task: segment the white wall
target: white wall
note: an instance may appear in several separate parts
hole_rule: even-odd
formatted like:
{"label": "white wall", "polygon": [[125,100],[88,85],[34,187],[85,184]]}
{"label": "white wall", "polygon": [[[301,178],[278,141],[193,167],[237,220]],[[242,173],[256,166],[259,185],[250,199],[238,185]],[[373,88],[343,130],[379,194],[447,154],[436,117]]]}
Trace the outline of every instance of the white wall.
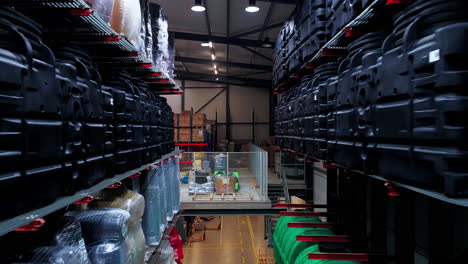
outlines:
{"label": "white wall", "polygon": [[[230,102],[231,122],[252,122],[252,112],[255,108],[255,122],[269,122],[269,97],[270,89],[230,85]],[[199,88],[195,89],[187,88],[184,95],[185,101],[185,110],[191,110],[192,107],[194,112],[198,110],[225,87],[226,85],[191,81],[185,81],[185,87],[217,87],[215,88]],[[214,100],[200,111],[206,114],[208,119],[215,119],[216,112],[218,123],[226,123],[226,91],[224,91]],[[252,138],[252,125],[231,125],[231,134],[232,140],[248,140]],[[255,131],[256,143],[261,144],[269,135],[269,125],[256,125]],[[184,109],[181,109],[181,99],[182,95],[167,95],[166,97],[170,105],[175,113],[179,113]],[[218,125],[218,140],[226,139],[226,126]]]}

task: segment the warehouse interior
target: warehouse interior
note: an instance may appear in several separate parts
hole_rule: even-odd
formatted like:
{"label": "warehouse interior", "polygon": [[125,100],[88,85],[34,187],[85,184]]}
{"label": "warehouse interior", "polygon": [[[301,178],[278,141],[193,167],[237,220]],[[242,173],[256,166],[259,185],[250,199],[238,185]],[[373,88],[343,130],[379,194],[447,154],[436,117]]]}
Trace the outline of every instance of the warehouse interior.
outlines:
{"label": "warehouse interior", "polygon": [[4,0],[0,2],[0,164],[0,263],[29,264],[288,264],[468,264],[468,94],[466,88],[468,84],[468,2],[464,0]]}

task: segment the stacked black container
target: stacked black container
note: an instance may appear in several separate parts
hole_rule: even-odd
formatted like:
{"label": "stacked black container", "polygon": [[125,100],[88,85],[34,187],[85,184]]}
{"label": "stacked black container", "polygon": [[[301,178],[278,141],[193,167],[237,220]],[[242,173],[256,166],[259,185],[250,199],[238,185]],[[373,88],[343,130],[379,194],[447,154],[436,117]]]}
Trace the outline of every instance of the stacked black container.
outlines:
{"label": "stacked black container", "polygon": [[305,0],[299,2],[295,12],[290,19],[286,21],[279,34],[275,47],[275,58],[273,68],[273,87],[284,81],[301,66],[312,58],[329,39],[345,26],[350,20],[354,18],[364,9],[369,6],[372,0]]}
{"label": "stacked black container", "polygon": [[63,128],[61,104],[60,100],[61,96],[60,84],[56,81],[55,66],[55,59],[52,51],[41,41],[42,29],[39,25],[18,13],[6,8],[0,8],[0,50],[1,76],[0,81],[2,85],[1,96],[1,138],[2,144],[0,190],[3,210],[0,214],[1,219],[16,212],[40,205],[54,200],[59,191],[62,171],[62,167],[57,161],[63,158],[62,132]]}
{"label": "stacked black container", "polygon": [[14,9],[0,7],[0,63],[1,67],[0,82],[3,88],[0,93],[2,111],[1,116],[0,136],[2,144],[0,160],[1,165],[0,188],[3,209],[0,215],[1,220],[51,202],[60,196],[72,194],[94,184],[107,177],[133,169],[148,163],[173,150],[172,127],[173,114],[165,99],[152,93],[144,81],[136,80],[128,73],[115,70],[103,72],[104,82],[86,51],[68,42],[52,42],[47,45],[43,43],[41,26]]}
{"label": "stacked black container", "polygon": [[381,174],[388,177],[396,177],[412,182],[434,185],[443,183],[445,193],[453,196],[468,195],[468,155],[466,144],[468,140],[466,115],[468,111],[466,85],[468,81],[468,69],[463,61],[468,54],[468,50],[464,44],[467,40],[468,20],[468,2],[459,0],[444,1],[438,0],[424,1],[420,0],[411,5],[394,18],[394,32],[387,38],[383,46],[382,55],[379,59],[377,79],[378,84],[375,116],[375,136],[378,143],[375,149],[378,159],[378,166]]}
{"label": "stacked black container", "polygon": [[275,59],[273,69],[273,85],[275,86],[289,76],[293,71],[298,69],[301,65],[315,54],[326,41],[326,22],[327,18],[326,5],[326,0],[311,0],[307,1],[302,1],[296,9],[295,13],[290,19],[285,22],[277,40],[275,47]]}
{"label": "stacked black container", "polygon": [[[441,188],[449,196],[468,196],[468,136],[467,129],[468,97],[465,87],[468,82],[468,69],[463,62],[468,55],[468,50],[465,45],[468,29],[468,2],[460,0],[435,0],[427,1],[419,0],[408,6],[394,17],[392,32],[370,32],[353,41],[348,48],[348,55],[340,64],[338,72],[319,79],[315,78],[310,83],[311,88],[296,88],[281,99],[277,108],[278,128],[295,121],[293,117],[284,116],[284,105],[295,105],[291,101],[306,97],[306,115],[303,122],[303,139],[305,150],[284,143],[284,138],[299,135],[281,128],[280,147],[287,148],[352,169],[377,174],[389,178],[394,178],[410,183]],[[314,76],[319,74],[326,63],[316,68]]]}

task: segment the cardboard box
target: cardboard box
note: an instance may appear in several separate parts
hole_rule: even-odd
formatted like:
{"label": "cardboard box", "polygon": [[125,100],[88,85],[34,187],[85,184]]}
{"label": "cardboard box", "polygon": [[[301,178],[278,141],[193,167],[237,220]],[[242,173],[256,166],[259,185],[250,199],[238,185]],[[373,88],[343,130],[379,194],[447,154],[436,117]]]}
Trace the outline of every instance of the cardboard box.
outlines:
{"label": "cardboard box", "polygon": [[203,127],[203,129],[206,125],[206,114],[202,113],[197,113],[192,116],[192,126],[195,127]]}
{"label": "cardboard box", "polygon": [[215,177],[215,189],[216,193],[220,193],[220,194],[224,193],[226,194],[235,192],[235,183],[236,181],[235,176],[220,175]]}
{"label": "cardboard box", "polygon": [[174,127],[179,127],[179,123],[180,115],[178,114],[174,114],[173,120],[174,122]]}
{"label": "cardboard box", "polygon": [[[180,133],[180,137],[178,142],[204,142],[205,140],[205,130],[201,128],[192,128],[194,129],[186,128],[179,128]],[[190,139],[190,135],[192,132],[192,139]]]}
{"label": "cardboard box", "polygon": [[174,128],[174,142],[181,142],[179,141],[179,137],[178,133],[179,129],[178,128]]}
{"label": "cardboard box", "polygon": [[[174,126],[183,127],[191,127],[189,126],[196,127],[205,127],[207,123],[206,114],[202,113],[192,114],[191,111],[183,111],[178,117],[178,124]],[[190,123],[190,119],[192,119],[192,124]]]}
{"label": "cardboard box", "polygon": [[205,135],[206,133],[204,129],[202,128],[198,128],[196,129],[192,129],[192,141],[195,142],[204,142],[205,140]]}
{"label": "cardboard box", "polygon": [[182,111],[182,112],[179,116],[179,127],[190,127],[190,123],[191,111]]}

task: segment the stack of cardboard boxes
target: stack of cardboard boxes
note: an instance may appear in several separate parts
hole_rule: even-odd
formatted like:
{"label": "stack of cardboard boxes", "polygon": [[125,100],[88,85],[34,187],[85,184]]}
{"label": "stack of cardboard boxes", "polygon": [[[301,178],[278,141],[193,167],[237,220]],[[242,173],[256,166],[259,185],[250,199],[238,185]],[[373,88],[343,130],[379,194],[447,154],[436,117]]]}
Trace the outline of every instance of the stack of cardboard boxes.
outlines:
{"label": "stack of cardboard boxes", "polygon": [[206,128],[207,121],[206,118],[206,114],[202,113],[198,113],[194,114],[190,111],[183,111],[182,113],[174,115],[174,142],[205,142]]}

